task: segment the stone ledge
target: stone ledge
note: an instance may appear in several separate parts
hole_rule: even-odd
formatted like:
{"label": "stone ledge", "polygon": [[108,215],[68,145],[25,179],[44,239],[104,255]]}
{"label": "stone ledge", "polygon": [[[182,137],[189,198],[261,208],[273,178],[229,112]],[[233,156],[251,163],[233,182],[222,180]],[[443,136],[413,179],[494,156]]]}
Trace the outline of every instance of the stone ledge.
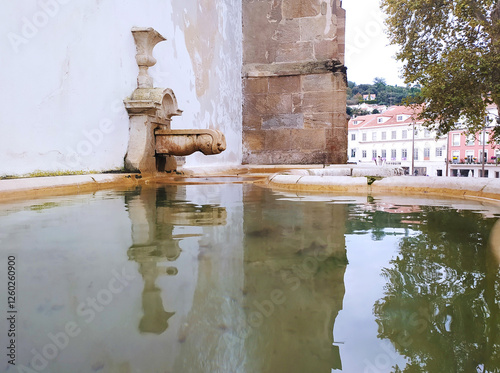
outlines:
{"label": "stone ledge", "polygon": [[[380,179],[372,178],[368,174],[363,177],[339,176],[319,176],[303,175],[275,174],[268,178],[267,185],[273,188],[292,190],[318,192],[347,192],[357,194],[380,194],[385,193],[407,195],[430,195],[450,197],[481,199],[500,202],[500,180],[496,179],[466,179],[435,177],[392,176]],[[310,173],[306,170],[301,170],[301,174]],[[367,182],[372,181],[370,186]]]}
{"label": "stone ledge", "polygon": [[47,177],[24,178],[3,180],[0,181],[0,202],[21,199],[37,198],[42,196],[57,195],[75,194],[107,188],[111,188],[119,186],[124,186],[137,185],[141,175],[129,174],[89,174],[87,175],[51,176]]}
{"label": "stone ledge", "polygon": [[346,71],[346,67],[338,60],[325,60],[323,61],[289,62],[285,62],[268,64],[247,64],[242,68],[243,77],[264,77],[285,76],[332,73],[340,72],[345,75]]}

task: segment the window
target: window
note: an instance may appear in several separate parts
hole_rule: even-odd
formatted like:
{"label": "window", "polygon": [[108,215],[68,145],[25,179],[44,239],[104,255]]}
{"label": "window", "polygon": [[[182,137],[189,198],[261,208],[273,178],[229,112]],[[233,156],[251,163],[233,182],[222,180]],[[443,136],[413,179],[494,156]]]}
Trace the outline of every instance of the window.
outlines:
{"label": "window", "polygon": [[396,131],[392,131],[391,134],[391,139],[396,139],[397,137],[397,132]]}
{"label": "window", "polygon": [[403,115],[398,115],[397,118],[398,123],[399,121],[403,121],[404,119],[403,120]]}
{"label": "window", "polygon": [[351,158],[355,158],[356,156],[356,149],[351,149]]}
{"label": "window", "polygon": [[418,134],[419,132],[417,128],[414,128],[414,136],[417,137],[418,137]]}
{"label": "window", "polygon": [[366,141],[367,139],[367,134],[366,133],[362,133],[362,141]]}
{"label": "window", "polygon": [[396,160],[397,154],[396,156],[397,152],[396,154],[396,149],[392,149],[391,152],[391,158],[392,160]]}
{"label": "window", "polygon": [[382,135],[382,140],[386,140],[386,136],[387,138],[385,130],[383,133],[382,131],[381,137]]}
{"label": "window", "polygon": [[453,143],[452,141],[453,146],[460,146],[460,134],[453,134],[453,138],[452,136],[453,141]]}
{"label": "window", "polygon": [[384,122],[384,118],[377,118],[377,123],[383,123]]}
{"label": "window", "polygon": [[429,136],[430,138],[430,133],[429,129],[426,128],[424,131],[424,137],[428,138]]}
{"label": "window", "polygon": [[[479,145],[483,145],[483,132],[481,131],[478,136],[479,140]],[[489,134],[487,133],[485,133],[484,136],[485,141],[487,142],[488,140]]]}
{"label": "window", "polygon": [[443,153],[443,148],[441,147],[437,147],[436,150],[436,157],[442,157]]}
{"label": "window", "polygon": [[366,150],[362,150],[362,158],[367,158],[367,151]]}
{"label": "window", "polygon": [[386,150],[384,149],[382,150],[381,151],[381,156],[382,158],[386,158]]}
{"label": "window", "polygon": [[351,134],[351,140],[354,141],[356,140],[356,134],[352,133],[354,134]]}
{"label": "window", "polygon": [[474,156],[474,150],[467,150],[465,154],[466,160],[467,158],[467,163],[473,163],[475,161]]}
{"label": "window", "polygon": [[484,158],[484,162],[486,163],[488,159],[488,153],[487,149],[484,153],[484,154],[482,157],[481,154],[483,152],[478,153],[480,154],[480,159],[479,159],[482,164],[483,162],[483,156]]}
{"label": "window", "polygon": [[466,146],[474,146],[475,144],[475,137],[474,135],[471,135],[467,136],[466,142]]}
{"label": "window", "polygon": [[377,150],[372,150],[372,158],[375,159],[377,158]]}
{"label": "window", "polygon": [[418,149],[414,149],[414,160],[418,160],[419,153]]}
{"label": "window", "polygon": [[357,121],[353,121],[353,125],[356,125],[360,122]]}
{"label": "window", "polygon": [[376,141],[377,137],[377,133],[376,132],[372,132],[372,141]]}
{"label": "window", "polygon": [[402,138],[405,139],[407,138],[407,130],[403,130],[402,133]]}
{"label": "window", "polygon": [[495,174],[495,178],[500,178],[500,172],[496,171]]}
{"label": "window", "polygon": [[407,158],[407,149],[402,149],[401,152],[402,156],[402,160],[406,160]]}
{"label": "window", "polygon": [[453,151],[452,154],[452,162],[455,163],[459,163],[460,159],[460,151]]}
{"label": "window", "polygon": [[424,160],[429,160],[430,158],[430,148],[424,148]]}

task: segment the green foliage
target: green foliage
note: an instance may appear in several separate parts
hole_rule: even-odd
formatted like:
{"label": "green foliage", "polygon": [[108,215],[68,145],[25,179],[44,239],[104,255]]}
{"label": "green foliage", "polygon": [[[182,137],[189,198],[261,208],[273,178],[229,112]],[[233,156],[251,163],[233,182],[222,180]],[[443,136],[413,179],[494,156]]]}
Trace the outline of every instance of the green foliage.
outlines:
{"label": "green foliage", "polygon": [[346,114],[352,117],[362,116],[370,114],[367,110],[361,109],[356,107],[354,108],[347,106],[346,109]]}
{"label": "green foliage", "polygon": [[422,207],[420,232],[402,238],[398,255],[391,260],[389,267],[382,271],[387,282],[384,297],[376,302],[373,309],[379,329],[379,338],[390,340],[397,351],[409,360],[402,372],[476,372],[479,365],[484,364],[484,372],[500,372],[499,308],[500,292],[500,275],[498,266],[492,259],[488,246],[489,234],[496,219],[486,219],[471,211],[450,211],[444,208]]}
{"label": "green foliage", "polygon": [[[347,104],[354,105],[363,102],[384,105],[397,105],[402,104],[405,100],[410,103],[415,103],[419,101],[417,98],[420,92],[420,86],[417,85],[412,87],[409,86],[403,87],[394,86],[386,84],[385,79],[379,77],[374,79],[374,84],[363,84],[357,85],[353,82],[348,82],[347,97]],[[363,101],[363,94],[376,94],[376,100]]]}
{"label": "green foliage", "polygon": [[438,123],[440,133],[448,133],[460,119],[464,119],[470,133],[475,133],[483,127],[487,104],[495,103],[498,107],[500,100],[500,2],[496,0],[457,0],[441,1],[419,0],[383,0],[381,6],[387,15],[386,22],[391,43],[400,47],[397,58],[404,63],[403,76],[406,82],[419,84],[423,86],[420,98],[426,107],[419,116],[428,123]]}

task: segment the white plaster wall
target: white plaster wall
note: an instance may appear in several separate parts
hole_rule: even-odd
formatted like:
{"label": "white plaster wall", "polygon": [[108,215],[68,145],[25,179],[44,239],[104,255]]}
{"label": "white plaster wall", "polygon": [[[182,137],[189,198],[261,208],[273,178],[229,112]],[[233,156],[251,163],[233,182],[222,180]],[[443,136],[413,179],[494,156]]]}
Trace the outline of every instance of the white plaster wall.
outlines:
{"label": "white plaster wall", "polygon": [[0,48],[2,59],[0,78],[0,175],[19,175],[35,171],[80,170],[104,171],[122,167],[128,141],[128,116],[121,101],[135,90],[138,69],[135,60],[135,46],[130,30],[132,26],[153,27],[168,39],[157,45],[153,53],[158,62],[150,71],[156,87],[172,88],[184,113],[173,121],[173,128],[217,128],[225,133],[228,145],[226,152],[216,156],[195,155],[187,157],[187,166],[212,165],[235,165],[241,163],[241,0],[144,0],[139,2],[132,0],[22,0],[3,4],[0,20]]}

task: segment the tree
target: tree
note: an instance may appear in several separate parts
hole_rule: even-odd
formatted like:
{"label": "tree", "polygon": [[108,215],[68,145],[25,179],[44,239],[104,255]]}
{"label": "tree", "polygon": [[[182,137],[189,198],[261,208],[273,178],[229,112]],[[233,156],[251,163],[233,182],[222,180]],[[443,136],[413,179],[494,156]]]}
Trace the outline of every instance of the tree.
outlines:
{"label": "tree", "polygon": [[383,275],[387,281],[384,297],[375,303],[374,312],[379,329],[379,338],[390,340],[398,352],[406,357],[408,362],[402,372],[500,372],[500,329],[499,325],[500,275],[498,264],[492,260],[488,244],[495,219],[483,218],[473,211],[452,211],[444,208],[422,207],[420,232],[401,238],[398,256],[392,259],[388,268],[383,269]]}
{"label": "tree", "polygon": [[[421,98],[425,106],[420,115],[429,127],[433,127],[441,133],[448,133],[459,120],[463,119],[470,133],[477,133],[484,125],[487,104],[495,103],[500,108],[500,0],[382,0],[381,6],[387,15],[386,23],[391,44],[400,46],[396,58],[404,63],[403,76],[407,83],[417,83],[422,85]],[[500,127],[495,127],[495,139],[500,140]]]}

